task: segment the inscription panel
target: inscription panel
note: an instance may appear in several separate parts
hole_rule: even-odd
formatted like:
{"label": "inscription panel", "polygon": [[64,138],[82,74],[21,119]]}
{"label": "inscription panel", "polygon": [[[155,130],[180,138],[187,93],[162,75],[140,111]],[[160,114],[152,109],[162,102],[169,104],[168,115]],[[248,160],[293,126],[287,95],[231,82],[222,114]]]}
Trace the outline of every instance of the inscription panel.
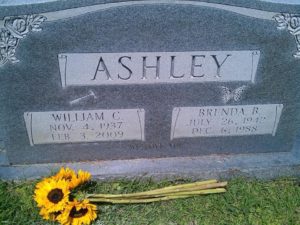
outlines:
{"label": "inscription panel", "polygon": [[125,53],[87,53],[61,54],[58,56],[61,76],[62,86],[100,85],[131,84],[143,84],[166,83],[206,82],[249,81],[254,82],[256,72],[260,55],[260,51],[197,51],[193,52],[147,52]]}
{"label": "inscription panel", "polygon": [[24,113],[24,117],[30,142],[31,145],[39,144],[60,143],[92,142],[111,141],[134,140],[139,140],[144,141],[144,124],[145,118],[143,109],[115,109],[113,110],[92,110],[70,111],[35,112],[30,112]]}
{"label": "inscription panel", "polygon": [[225,106],[194,107],[184,107],[174,108],[172,114],[172,122],[171,139],[179,138],[192,137],[234,136],[236,136],[270,134],[274,136],[279,122],[281,113],[283,106],[282,104],[268,104],[264,105],[247,105]]}

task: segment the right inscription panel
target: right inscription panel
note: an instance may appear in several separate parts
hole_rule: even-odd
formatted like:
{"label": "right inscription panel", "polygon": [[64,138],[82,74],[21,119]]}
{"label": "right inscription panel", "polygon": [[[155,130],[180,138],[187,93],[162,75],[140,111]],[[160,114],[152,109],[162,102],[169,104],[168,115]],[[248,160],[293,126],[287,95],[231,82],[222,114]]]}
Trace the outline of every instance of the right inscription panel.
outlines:
{"label": "right inscription panel", "polygon": [[171,140],[177,138],[200,137],[227,136],[233,136],[256,135],[266,134],[275,135],[283,106],[282,104],[267,104],[263,105],[246,105],[224,106],[194,107],[178,107],[173,109],[172,116],[172,121]]}

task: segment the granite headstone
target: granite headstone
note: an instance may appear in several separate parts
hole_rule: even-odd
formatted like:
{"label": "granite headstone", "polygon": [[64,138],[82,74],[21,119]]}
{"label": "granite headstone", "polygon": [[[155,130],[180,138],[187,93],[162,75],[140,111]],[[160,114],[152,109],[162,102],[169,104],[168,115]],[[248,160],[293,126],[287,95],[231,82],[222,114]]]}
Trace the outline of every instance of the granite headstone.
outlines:
{"label": "granite headstone", "polygon": [[263,177],[299,174],[300,150],[298,143],[300,126],[300,85],[299,81],[300,63],[300,13],[300,4],[283,4],[267,1],[208,0],[204,1],[147,0],[131,1],[103,0],[71,1],[0,1],[0,64],[1,130],[0,175],[7,178],[20,177],[20,169],[26,178],[40,174],[34,170],[40,167],[41,174],[50,168],[67,163],[71,166],[89,168],[95,176],[126,176],[146,174],[169,175],[194,175],[203,177],[230,173],[235,170]]}

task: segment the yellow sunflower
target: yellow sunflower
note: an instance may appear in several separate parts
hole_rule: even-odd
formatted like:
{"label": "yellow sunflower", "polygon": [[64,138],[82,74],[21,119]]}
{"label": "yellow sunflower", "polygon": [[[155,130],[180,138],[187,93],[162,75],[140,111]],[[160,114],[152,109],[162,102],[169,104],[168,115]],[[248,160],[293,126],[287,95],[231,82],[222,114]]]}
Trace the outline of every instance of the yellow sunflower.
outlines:
{"label": "yellow sunflower", "polygon": [[69,189],[72,189],[84,183],[90,179],[91,175],[90,173],[80,170],[78,171],[78,175],[72,170],[69,168],[61,168],[60,171],[52,178],[59,180],[63,179],[67,181],[69,185]]}
{"label": "yellow sunflower", "polygon": [[56,221],[58,215],[62,214],[61,213],[60,211],[58,212],[53,212],[49,213],[47,209],[43,207],[42,207],[39,214],[43,217],[43,219],[47,220]]}
{"label": "yellow sunflower", "polygon": [[77,177],[75,172],[69,168],[64,168],[62,167],[59,172],[55,175],[53,177],[54,179],[59,180],[64,180],[68,182],[68,185],[70,189],[74,188],[73,182]]}
{"label": "yellow sunflower", "polygon": [[88,200],[86,200],[86,199],[81,202],[79,202],[75,199],[73,202],[69,202],[64,211],[57,217],[57,221],[64,225],[89,225],[92,221],[96,219],[97,215],[96,212],[97,208],[95,204],[90,204]]}
{"label": "yellow sunflower", "polygon": [[47,212],[49,213],[61,211],[69,200],[69,194],[70,192],[68,188],[68,184],[67,181],[63,180],[57,180],[48,178],[37,184],[34,193],[35,193],[34,198],[37,203],[38,207],[44,207],[43,212]]}
{"label": "yellow sunflower", "polygon": [[78,185],[82,184],[90,180],[91,176],[91,175],[90,173],[85,171],[79,170],[78,173],[77,179]]}
{"label": "yellow sunflower", "polygon": [[43,187],[46,182],[50,182],[48,181],[52,178],[46,177],[48,178],[45,178],[41,181],[36,184],[35,188],[38,189],[42,187]]}

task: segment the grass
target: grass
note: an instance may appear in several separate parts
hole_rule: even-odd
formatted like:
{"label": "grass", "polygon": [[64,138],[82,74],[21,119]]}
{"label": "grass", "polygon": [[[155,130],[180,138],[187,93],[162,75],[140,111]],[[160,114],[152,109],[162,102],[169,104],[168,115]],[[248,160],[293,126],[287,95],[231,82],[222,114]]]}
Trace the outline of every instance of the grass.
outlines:
{"label": "grass", "polygon": [[[194,197],[187,199],[173,200],[169,201],[145,204],[119,205],[99,205],[100,210],[97,221],[92,224],[97,225],[236,225],[300,225],[300,179],[292,178],[279,179],[274,181],[268,181],[248,180],[240,178],[229,181],[227,193],[221,194]],[[4,181],[0,181],[0,225],[44,225],[56,224],[44,221],[39,217],[37,208],[32,199],[33,192],[36,181],[8,182]],[[129,181],[91,182],[85,185],[79,191],[94,193],[128,193],[153,189],[173,184],[189,182],[184,180],[155,182],[150,180],[135,180]]]}

